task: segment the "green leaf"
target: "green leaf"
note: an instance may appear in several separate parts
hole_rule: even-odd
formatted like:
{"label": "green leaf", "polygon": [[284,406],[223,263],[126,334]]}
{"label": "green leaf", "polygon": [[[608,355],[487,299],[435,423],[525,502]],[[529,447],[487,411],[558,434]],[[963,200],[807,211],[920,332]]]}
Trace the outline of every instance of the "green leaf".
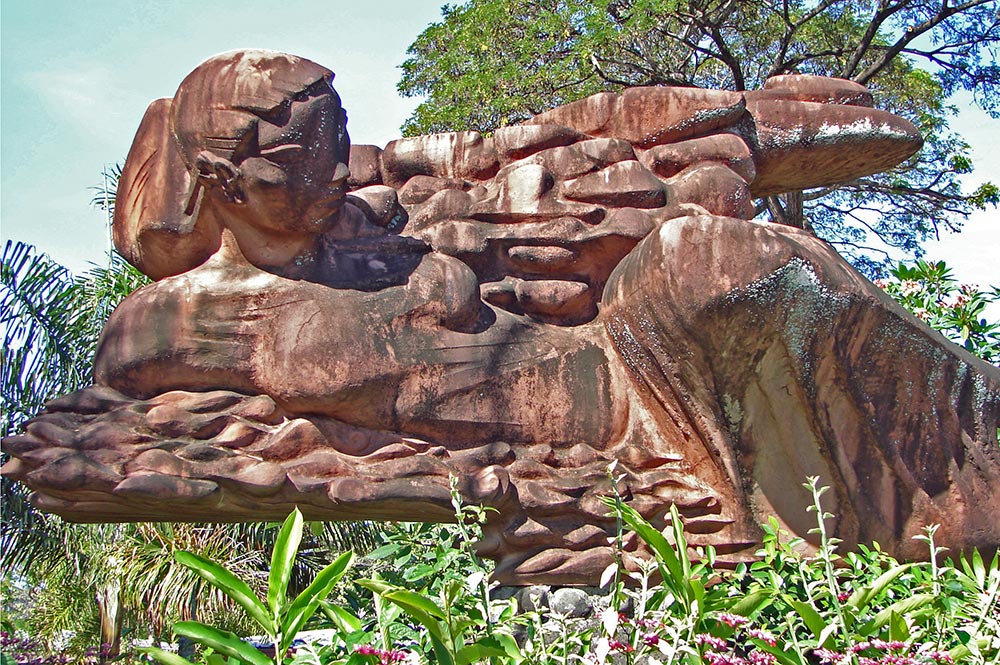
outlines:
{"label": "green leaf", "polygon": [[782,595],[783,600],[794,608],[796,612],[813,634],[819,638],[828,627],[827,623],[812,605],[785,595]]}
{"label": "green leaf", "polygon": [[375,580],[361,580],[357,582],[362,587],[367,588],[398,607],[414,620],[426,628],[438,661],[443,665],[455,665],[454,655],[449,647],[450,637],[444,624],[437,619],[446,619],[446,613],[432,601],[416,593]]}
{"label": "green leaf", "polygon": [[210,647],[220,653],[240,659],[252,665],[274,665],[274,661],[266,656],[249,643],[243,641],[233,633],[221,630],[192,621],[183,621],[175,624],[173,628],[176,635],[187,637],[197,643]]}
{"label": "green leaf", "polygon": [[507,660],[506,662],[519,663],[523,661],[524,657],[514,637],[507,634],[495,634],[492,636],[505,652]]}
{"label": "green leaf", "polygon": [[178,562],[192,570],[208,582],[222,591],[245,610],[270,635],[274,635],[276,631],[276,623],[269,614],[267,608],[256,596],[248,585],[222,566],[211,560],[193,553],[182,551],[178,551],[173,555]]}
{"label": "green leaf", "polygon": [[904,615],[934,602],[937,597],[933,594],[916,594],[894,603],[881,611],[871,620],[862,627],[859,632],[864,635],[870,635],[879,630],[889,623],[893,613]]}
{"label": "green leaf", "polygon": [[340,606],[325,602],[321,602],[321,609],[327,617],[337,628],[342,634],[351,634],[362,630],[363,624],[355,615]]}
{"label": "green leaf", "polygon": [[166,665],[194,665],[192,662],[174,653],[165,651],[156,647],[144,647],[136,649],[136,652],[150,656],[155,660]]}
{"label": "green leaf", "polygon": [[846,602],[847,605],[862,610],[874,599],[880,595],[892,582],[904,572],[915,564],[910,563],[895,566],[881,575],[870,585],[866,587],[862,587],[854,591]]}
{"label": "green leaf", "polygon": [[676,551],[663,534],[656,529],[637,512],[629,506],[622,504],[617,504],[612,497],[603,497],[602,501],[613,510],[618,510],[619,505],[623,522],[641,538],[652,550],[657,560],[664,583],[670,587],[676,594],[688,600],[688,590],[682,566],[677,556]]}
{"label": "green leaf", "polygon": [[336,560],[319,572],[311,584],[297,596],[290,606],[281,626],[282,639],[281,646],[286,648],[290,646],[295,636],[316,611],[321,600],[325,599],[332,591],[340,579],[353,562],[353,552],[348,552],[339,556]]}
{"label": "green leaf", "polygon": [[682,568],[682,574],[685,581],[690,579],[691,575],[691,566],[687,551],[687,544],[683,529],[683,523],[676,505],[672,503],[669,510],[671,518],[671,526],[674,536],[674,551]]}
{"label": "green leaf", "polygon": [[401,546],[396,543],[389,543],[379,547],[367,554],[368,558],[377,560],[387,558],[400,550]]}
{"label": "green leaf", "polygon": [[458,651],[455,659],[456,665],[466,665],[491,658],[508,658],[509,655],[506,649],[496,640],[490,637],[486,637],[473,644],[465,646]]}
{"label": "green leaf", "polygon": [[758,589],[738,599],[734,603],[727,608],[727,611],[739,615],[749,617],[754,613],[762,609],[771,603],[774,597],[774,592],[770,589]]}
{"label": "green leaf", "polygon": [[285,601],[288,586],[303,531],[303,517],[296,507],[283,523],[275,542],[273,550],[268,584],[267,601],[273,618],[277,621]]}
{"label": "green leaf", "polygon": [[431,600],[417,593],[404,589],[397,589],[384,595],[385,598],[393,602],[405,610],[409,611],[416,610],[429,616],[439,620],[445,620],[447,616],[446,612]]}
{"label": "green leaf", "polygon": [[889,625],[889,640],[896,641],[907,642],[910,638],[910,633],[909,628],[905,619],[902,615],[896,612],[892,612],[890,616]]}

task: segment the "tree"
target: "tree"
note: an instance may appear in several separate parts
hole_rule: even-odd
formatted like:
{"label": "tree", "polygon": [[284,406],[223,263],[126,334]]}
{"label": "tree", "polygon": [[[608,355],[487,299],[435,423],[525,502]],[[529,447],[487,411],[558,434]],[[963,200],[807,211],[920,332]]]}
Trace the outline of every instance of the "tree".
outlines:
{"label": "tree", "polygon": [[913,121],[926,138],[925,148],[899,168],[840,186],[771,198],[758,204],[758,214],[767,213],[772,220],[810,229],[831,242],[870,275],[884,271],[888,255],[883,245],[919,256],[921,242],[942,230],[957,231],[972,209],[998,204],[998,189],[989,182],[970,194],[962,191],[958,176],[972,170],[967,144],[947,126],[956,110],[947,102],[954,92],[967,89],[990,114],[998,115],[1000,71],[994,53],[1000,38],[1000,21],[995,0],[816,0],[557,0],[471,0],[467,4],[444,7],[442,21],[429,26],[409,48],[398,90],[406,96],[427,96],[403,126],[405,135],[470,129],[484,132],[520,121],[549,108],[601,91],[648,85],[698,86],[737,90],[759,88],[768,77],[790,73],[820,74],[854,80],[872,89],[878,105]]}

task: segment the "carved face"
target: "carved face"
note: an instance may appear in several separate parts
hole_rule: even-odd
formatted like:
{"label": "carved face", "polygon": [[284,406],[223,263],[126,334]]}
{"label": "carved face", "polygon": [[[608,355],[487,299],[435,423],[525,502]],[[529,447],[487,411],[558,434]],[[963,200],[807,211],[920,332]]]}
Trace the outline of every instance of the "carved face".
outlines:
{"label": "carved face", "polygon": [[284,233],[321,233],[330,229],[336,222],[347,192],[349,141],[346,131],[346,115],[335,92],[292,101],[289,120],[280,126],[261,119],[258,129],[258,152],[239,163],[240,184],[245,198],[239,214],[242,219],[260,230]]}

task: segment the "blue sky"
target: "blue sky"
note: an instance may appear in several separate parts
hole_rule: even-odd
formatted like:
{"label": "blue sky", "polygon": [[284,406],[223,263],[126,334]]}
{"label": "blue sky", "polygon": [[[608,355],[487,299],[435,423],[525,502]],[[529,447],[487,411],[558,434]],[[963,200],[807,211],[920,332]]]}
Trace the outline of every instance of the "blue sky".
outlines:
{"label": "blue sky", "polygon": [[[257,47],[286,51],[309,58],[336,71],[335,84],[350,115],[349,127],[353,142],[383,145],[398,135],[398,128],[418,101],[401,99],[394,89],[406,48],[429,22],[439,19],[441,0],[315,0],[282,2],[255,0],[179,0],[152,2],[140,0],[4,0],[0,24],[0,86],[3,101],[0,110],[0,222],[3,239],[27,240],[77,272],[103,260],[108,244],[104,214],[89,204],[103,168],[123,160],[147,104],[154,98],[172,95],[183,77],[206,57],[234,48]],[[993,209],[973,216],[962,233],[927,245],[929,258],[944,258],[964,281],[1000,284],[1000,213]],[[969,106],[967,98],[958,101],[964,109],[956,124],[972,147],[977,170],[969,179],[970,188],[984,180],[1000,181],[1000,122]]]}

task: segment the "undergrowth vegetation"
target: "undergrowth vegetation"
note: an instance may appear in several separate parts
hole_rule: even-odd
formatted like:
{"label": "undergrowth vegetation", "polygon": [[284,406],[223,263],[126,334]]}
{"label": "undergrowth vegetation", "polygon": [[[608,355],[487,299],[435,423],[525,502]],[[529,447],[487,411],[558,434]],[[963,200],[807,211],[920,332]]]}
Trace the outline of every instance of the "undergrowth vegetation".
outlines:
{"label": "undergrowth vegetation", "polygon": [[[1000,565],[997,555],[986,561],[977,553],[952,559],[934,542],[935,526],[925,529],[928,562],[898,562],[875,544],[844,554],[826,530],[831,515],[822,509],[823,488],[814,477],[805,486],[812,493],[816,544],[806,548],[801,540],[787,540],[775,520],[764,526],[765,537],[754,561],[729,570],[716,569],[714,550],[688,548],[679,515],[672,507],[662,533],[614,494],[605,501],[624,529],[634,531],[647,546],[644,558],[620,550],[602,579],[604,608],[585,618],[569,618],[547,609],[520,611],[514,598],[503,600],[489,579],[489,569],[472,548],[489,511],[464,504],[453,490],[456,525],[398,525],[381,548],[357,562],[350,553],[338,557],[298,594],[289,594],[291,573],[305,525],[297,510],[284,522],[273,552],[266,592],[258,596],[251,586],[208,558],[177,551],[177,560],[234,600],[255,624],[256,647],[246,637],[194,621],[176,622],[172,633],[198,645],[197,653],[185,659],[167,644],[135,649],[117,659],[125,663],[151,660],[168,665],[377,665],[429,663],[463,665],[474,663],[708,665],[890,665],[1000,662]],[[3,663],[60,663],[59,656],[33,655],[23,637],[6,636]]]}

